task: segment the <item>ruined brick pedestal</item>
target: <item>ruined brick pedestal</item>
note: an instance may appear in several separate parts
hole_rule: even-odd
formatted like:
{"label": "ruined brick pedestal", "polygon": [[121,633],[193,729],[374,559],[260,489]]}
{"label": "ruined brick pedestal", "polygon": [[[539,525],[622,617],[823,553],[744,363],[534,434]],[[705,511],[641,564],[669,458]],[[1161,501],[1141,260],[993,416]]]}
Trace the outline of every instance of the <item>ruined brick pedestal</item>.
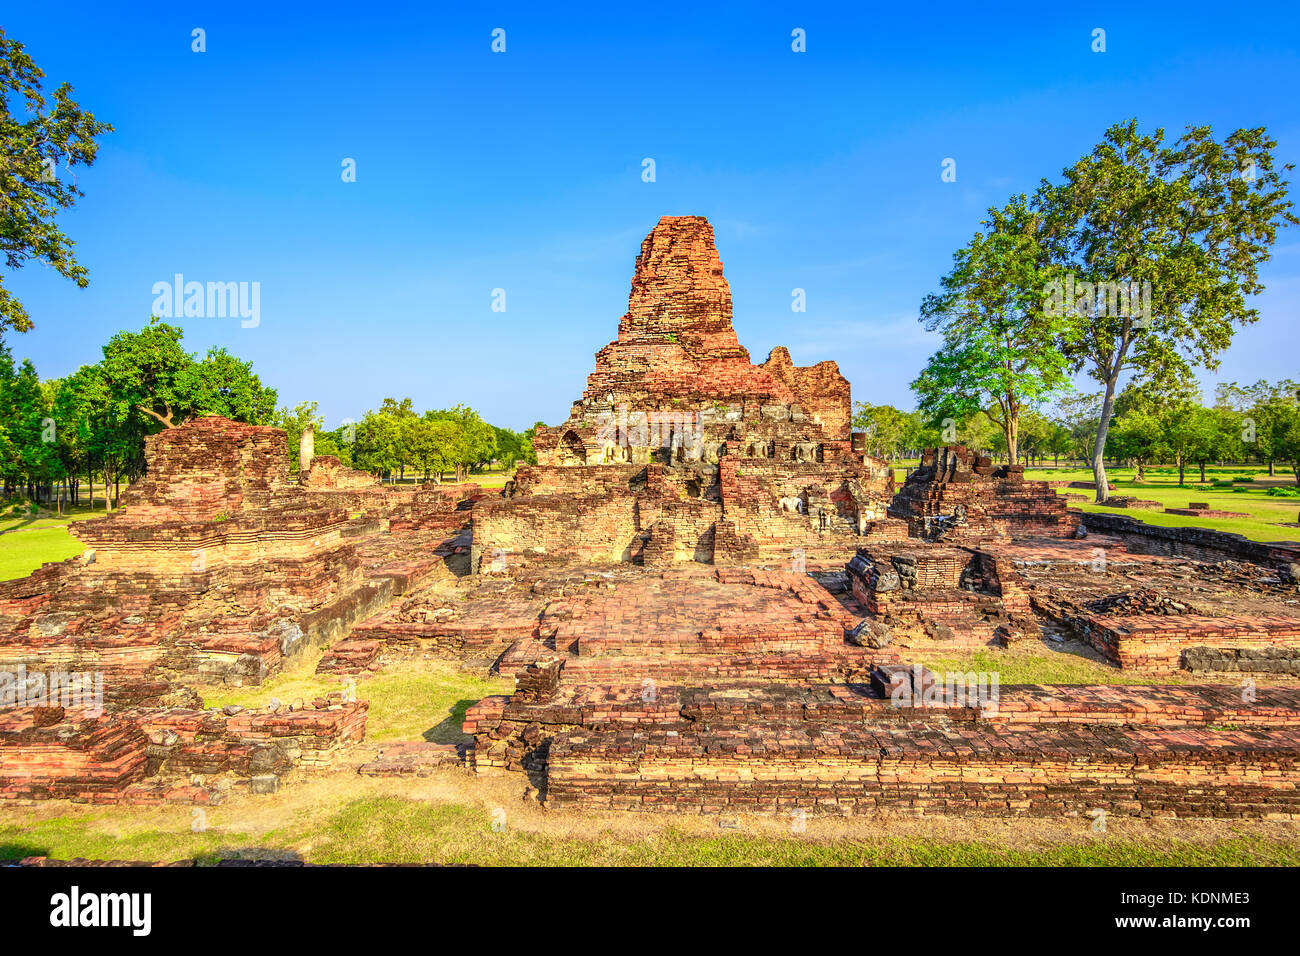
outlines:
{"label": "ruined brick pedestal", "polygon": [[992,461],[961,445],[925,449],[919,467],[911,474],[889,508],[890,516],[907,520],[912,536],[957,541],[1016,536],[1072,536],[1078,531],[1080,520],[1044,481],[1025,481],[1023,466],[995,466]]}

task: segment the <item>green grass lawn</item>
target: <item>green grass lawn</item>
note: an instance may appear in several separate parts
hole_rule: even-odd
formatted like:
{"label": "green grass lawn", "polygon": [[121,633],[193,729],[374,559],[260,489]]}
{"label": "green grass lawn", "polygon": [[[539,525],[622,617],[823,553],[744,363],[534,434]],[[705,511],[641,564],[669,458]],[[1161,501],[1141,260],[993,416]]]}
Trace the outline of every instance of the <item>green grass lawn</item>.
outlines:
{"label": "green grass lawn", "polygon": [[36,570],[44,563],[62,561],[82,553],[84,546],[66,530],[71,522],[101,516],[104,512],[81,508],[61,516],[43,511],[35,517],[9,509],[0,516],[0,580],[8,580],[26,576]]}
{"label": "green grass lawn", "polygon": [[939,673],[958,672],[997,673],[999,685],[1042,684],[1087,685],[1103,684],[1124,685],[1158,685],[1196,682],[1196,678],[1167,674],[1145,675],[1128,672],[1063,648],[1057,651],[1034,642],[1029,648],[1017,646],[1009,650],[984,649],[957,656],[919,657],[915,662]]}
{"label": "green grass lawn", "polygon": [[[1185,508],[1193,501],[1207,503],[1212,509],[1245,513],[1248,518],[1202,518],[1165,514],[1161,512],[1110,507],[1090,502],[1071,501],[1071,506],[1090,511],[1128,515],[1150,524],[1168,527],[1195,527],[1236,533],[1255,541],[1300,540],[1300,528],[1283,527],[1283,522],[1296,522],[1300,511],[1300,498],[1272,497],[1267,492],[1270,486],[1288,487],[1292,484],[1285,468],[1278,469],[1278,476],[1270,483],[1238,483],[1230,487],[1214,487],[1216,479],[1221,482],[1240,476],[1254,476],[1258,479],[1267,479],[1267,469],[1248,466],[1207,467],[1205,485],[1199,482],[1199,469],[1188,469],[1184,485],[1179,486],[1177,468],[1167,466],[1146,469],[1146,482],[1134,482],[1135,469],[1108,469],[1108,478],[1116,487],[1113,495],[1129,495],[1160,502],[1166,507]],[[1035,469],[1026,471],[1026,477],[1041,480],[1092,481],[1091,471],[1086,469]],[[1077,489],[1057,489],[1060,494],[1068,490],[1091,495],[1088,491]]]}

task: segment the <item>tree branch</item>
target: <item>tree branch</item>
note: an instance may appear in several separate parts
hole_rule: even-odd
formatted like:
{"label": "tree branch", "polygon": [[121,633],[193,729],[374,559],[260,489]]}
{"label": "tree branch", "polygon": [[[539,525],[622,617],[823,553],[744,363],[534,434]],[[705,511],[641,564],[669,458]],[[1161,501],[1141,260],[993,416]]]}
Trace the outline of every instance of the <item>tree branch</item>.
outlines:
{"label": "tree branch", "polygon": [[149,407],[141,404],[136,406],[137,409],[151,416],[168,428],[176,427],[173,422],[174,410],[168,405],[166,418]]}

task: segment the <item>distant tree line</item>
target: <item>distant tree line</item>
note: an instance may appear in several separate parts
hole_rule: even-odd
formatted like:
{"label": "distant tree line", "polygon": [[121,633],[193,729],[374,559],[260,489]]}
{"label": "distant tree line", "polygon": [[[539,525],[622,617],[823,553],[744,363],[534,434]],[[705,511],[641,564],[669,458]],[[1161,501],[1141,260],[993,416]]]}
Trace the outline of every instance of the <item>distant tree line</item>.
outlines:
{"label": "distant tree line", "polygon": [[459,478],[494,461],[508,470],[521,461],[535,461],[531,441],[536,428],[520,433],[487,424],[476,411],[463,405],[416,415],[409,400],[386,399],[378,412],[367,412],[360,422],[325,431],[315,402],[304,402],[292,409],[277,406],[277,390],[263,385],[249,363],[215,347],[201,357],[184,349],[181,329],[154,318],[139,332],[120,331],[102,348],[103,359],[64,378],[42,381],[29,359],[16,364],[9,346],[0,337],[0,477],[5,497],[78,505],[90,499],[90,489],[106,489],[104,507],[113,507],[122,488],[145,473],[144,440],[149,435],[203,415],[217,414],[247,424],[278,426],[288,431],[291,466],[297,469],[300,433],[309,421],[317,431],[316,454],[336,454],[344,464],[387,478],[415,470],[427,477],[453,471]]}
{"label": "distant tree line", "polygon": [[[1186,387],[1160,392],[1132,382],[1116,397],[1107,448],[1113,464],[1134,466],[1140,481],[1147,465],[1170,464],[1178,467],[1180,484],[1185,481],[1187,468],[1198,468],[1201,482],[1205,480],[1205,466],[1215,463],[1253,463],[1266,466],[1272,476],[1279,464],[1286,466],[1300,486],[1300,383],[1289,380],[1271,384],[1262,380],[1245,387],[1232,383],[1218,386],[1213,405],[1205,406],[1194,389]],[[893,406],[857,403],[853,427],[866,434],[866,451],[888,460],[917,458],[924,447],[954,443],[964,444],[996,458],[1010,460],[1005,430],[996,418],[979,409],[958,419],[935,420],[921,411],[903,411]],[[1063,461],[1089,466],[1101,416],[1102,396],[1073,394],[1062,398],[1046,413],[1027,407],[1020,414],[1018,458],[1028,464]]]}
{"label": "distant tree line", "polygon": [[385,398],[377,411],[367,411],[360,421],[330,433],[341,460],[351,467],[374,473],[382,479],[404,479],[408,472],[428,480],[441,481],[444,473],[453,473],[457,481],[465,480],[470,473],[496,464],[507,471],[520,462],[537,463],[532,443],[537,424],[523,433],[489,424],[473,408],[458,404],[449,409],[435,409],[417,413],[410,398]]}

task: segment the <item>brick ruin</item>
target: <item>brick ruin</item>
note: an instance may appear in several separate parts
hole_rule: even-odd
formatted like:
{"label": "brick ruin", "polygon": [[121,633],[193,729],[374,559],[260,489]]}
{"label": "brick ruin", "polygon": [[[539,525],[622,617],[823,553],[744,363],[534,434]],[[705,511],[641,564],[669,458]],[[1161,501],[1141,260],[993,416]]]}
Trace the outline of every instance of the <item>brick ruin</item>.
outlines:
{"label": "brick ruin", "polygon": [[[426,775],[454,768],[515,777],[550,808],[725,813],[1087,815],[1300,819],[1300,545],[1260,545],[1193,529],[1151,529],[1112,515],[1078,514],[1048,485],[958,446],[930,449],[899,489],[887,463],[863,455],[850,430],[850,389],[833,362],[800,369],[782,348],[754,366],[732,327],[730,294],[707,220],[669,216],[641,244],[628,309],[565,424],[538,433],[538,465],[520,467],[501,493],[465,485],[395,489],[306,453],[302,475],[290,476],[283,432],[205,418],[149,439],[149,472],[115,516],[77,526],[91,553],[0,586],[0,670],[56,664],[103,674],[104,713],[59,706],[0,709],[0,796],[104,801],[216,800],[233,788],[270,792],[290,773],[322,768],[371,776]],[[514,677],[514,691],[469,706],[461,744],[399,740],[350,759],[365,734],[367,677],[395,664],[433,658]],[[194,686],[264,681],[309,646],[325,647],[316,672],[355,680],[358,702],[339,695],[258,711],[204,709]],[[1018,651],[1049,647],[1152,680],[1149,685],[1012,685],[992,673],[943,673],[923,662]]]}
{"label": "brick ruin", "polygon": [[[27,578],[0,583],[0,682],[0,798],[64,797],[99,801],[218,800],[232,785],[267,792],[291,769],[321,766],[363,735],[367,705],[336,694],[259,711],[206,711],[194,686],[260,684],[310,647],[339,641],[354,624],[440,571],[469,521],[459,498],[478,489],[453,486],[401,492],[339,467],[336,458],[316,458],[299,476],[290,476],[285,432],[206,416],[146,439],[146,476],[125,491],[116,514],[76,523],[69,529],[88,546],[82,557],[44,567]],[[210,779],[198,787],[185,781],[197,775]]]}
{"label": "brick ruin", "polygon": [[[534,635],[508,643],[496,667],[515,676],[515,693],[483,700],[466,713],[465,728],[475,739],[464,759],[480,773],[523,773],[551,807],[721,813],[1080,815],[1102,811],[1136,816],[1294,818],[1300,815],[1300,683],[1269,683],[1300,675],[1281,660],[1296,660],[1296,587],[1257,569],[1203,565],[1132,553],[1116,538],[1087,537],[1058,524],[1061,537],[994,536],[951,543],[920,537],[858,548],[841,578],[757,567],[715,568],[697,565],[595,572],[539,611]],[[1072,628],[1121,668],[1219,678],[1252,672],[1259,682],[1144,686],[1002,685],[987,674],[940,674],[911,662],[964,651],[1049,640],[1048,627]],[[1185,627],[1131,588],[1136,577],[1178,596],[1191,591],[1214,596]],[[1239,604],[1238,577],[1255,582],[1251,600],[1268,613],[1248,635],[1230,618],[1210,618]],[[1070,615],[1080,604],[1111,630],[1101,634]],[[1276,654],[1248,651],[1275,624],[1265,647]],[[420,763],[406,753],[400,773]],[[987,502],[1005,501],[990,487]],[[1194,638],[1200,656],[1183,649]]]}
{"label": "brick ruin", "polygon": [[993,461],[959,445],[924,450],[919,467],[911,474],[888,510],[890,516],[906,520],[911,537],[975,540],[1016,536],[1067,536],[1075,534],[1081,525],[1079,515],[1068,511],[1064,500],[1043,481],[1025,481],[1023,465],[994,465]]}

